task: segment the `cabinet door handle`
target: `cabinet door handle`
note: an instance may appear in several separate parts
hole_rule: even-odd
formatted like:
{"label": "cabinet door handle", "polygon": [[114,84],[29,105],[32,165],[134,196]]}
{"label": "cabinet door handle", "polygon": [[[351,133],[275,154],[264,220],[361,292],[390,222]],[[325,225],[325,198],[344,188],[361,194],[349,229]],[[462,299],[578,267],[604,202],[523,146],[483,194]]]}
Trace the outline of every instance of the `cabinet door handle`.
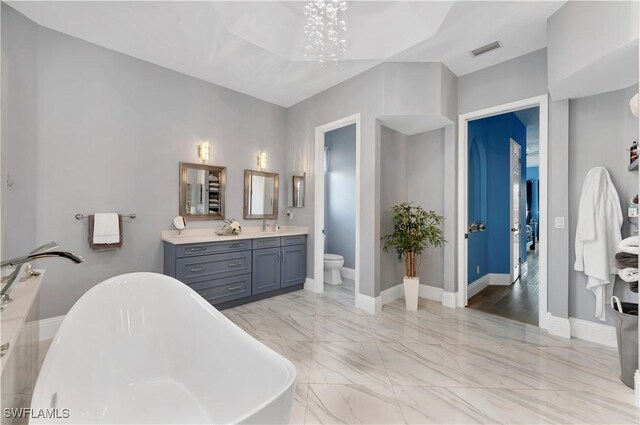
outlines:
{"label": "cabinet door handle", "polygon": [[234,262],[228,263],[228,267],[236,267],[242,265],[242,261],[236,261],[238,262]]}
{"label": "cabinet door handle", "polygon": [[231,287],[230,288],[229,286],[228,291],[232,291],[237,290],[243,288],[243,285],[239,285]]}
{"label": "cabinet door handle", "polygon": [[187,251],[191,252],[199,252],[206,251],[207,248],[205,247],[195,247],[187,249],[189,250]]}
{"label": "cabinet door handle", "polygon": [[204,271],[205,269],[205,267],[194,267],[189,270],[192,272],[197,272]]}
{"label": "cabinet door handle", "polygon": [[243,247],[243,244],[241,243],[237,243],[229,245],[229,248],[239,248]]}

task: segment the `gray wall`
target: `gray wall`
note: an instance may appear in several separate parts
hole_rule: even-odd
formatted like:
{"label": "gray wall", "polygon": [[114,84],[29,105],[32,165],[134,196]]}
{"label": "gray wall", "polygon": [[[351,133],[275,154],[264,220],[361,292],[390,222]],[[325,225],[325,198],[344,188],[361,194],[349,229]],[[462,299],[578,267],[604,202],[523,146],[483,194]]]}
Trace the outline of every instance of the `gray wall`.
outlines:
{"label": "gray wall", "polygon": [[464,113],[548,93],[547,86],[546,70],[547,66],[546,49],[541,49],[530,53],[478,71],[462,76],[458,78],[458,113]]}
{"label": "gray wall", "polygon": [[[49,261],[39,264],[47,269],[47,277],[42,289],[41,312],[43,318],[65,314],[74,302],[93,285],[111,276],[132,271],[162,271],[162,247],[160,232],[171,227],[171,220],[178,212],[178,163],[182,161],[197,162],[197,143],[207,139],[211,144],[211,164],[227,166],[227,216],[240,219],[242,215],[243,170],[255,168],[256,155],[261,149],[268,153],[268,170],[285,175],[285,115],[282,108],[38,26],[37,31],[37,114],[22,122],[20,130],[29,129],[28,122],[37,122],[37,133],[27,135],[36,145],[36,152],[26,161],[17,162],[35,180],[35,184],[17,177],[8,201],[24,214],[36,211],[36,226],[31,222],[18,224],[20,233],[35,230],[35,242],[58,241],[64,248],[78,252],[87,258],[86,264],[76,265],[61,261]],[[100,211],[135,212],[139,218],[124,223],[124,247],[114,251],[95,253],[87,245],[87,222],[75,220],[74,214],[80,212],[87,214]],[[30,25],[13,16],[9,27],[3,24],[2,47],[15,48],[15,42]],[[188,228],[202,227],[215,228],[221,226],[219,222],[188,223]],[[285,188],[281,185],[280,212],[282,217],[286,208]],[[10,148],[22,142],[13,135]],[[34,49],[32,41],[23,48]],[[244,225],[260,225],[254,221]]]}
{"label": "gray wall", "polygon": [[[637,227],[629,224],[626,218],[628,201],[638,193],[638,172],[627,172],[629,154],[626,150],[634,140],[638,140],[638,119],[631,114],[628,105],[629,100],[638,90],[638,85],[630,88],[569,101],[569,198],[570,236],[569,245],[571,267],[575,259],[575,249],[574,245],[579,201],[585,176],[590,169],[596,166],[604,166],[609,171],[620,198],[622,211],[625,218],[622,228],[623,237],[630,236]],[[569,275],[569,316],[594,321],[595,299],[591,291],[586,289],[586,276],[582,273],[573,271],[572,266]],[[618,279],[615,285],[616,293],[623,300],[637,302],[637,295],[630,292],[626,283]],[[607,314],[607,323],[614,324],[611,314]]]}
{"label": "gray wall", "polygon": [[[432,131],[413,135],[408,138],[407,149],[408,201],[427,210],[433,210],[439,214],[444,216],[444,193],[445,189],[444,180],[444,128]],[[444,278],[444,247],[436,248],[430,247],[421,255],[419,274],[420,284],[443,288]]]}
{"label": "gray wall", "polygon": [[[381,211],[380,215],[381,225],[381,236],[393,232],[393,220],[391,212],[391,206],[407,201],[408,197],[407,166],[407,136],[382,125],[381,130]],[[397,258],[395,251],[382,252],[380,258],[381,281],[381,290],[385,290],[398,284],[402,283],[404,274],[403,262]]]}
{"label": "gray wall", "polygon": [[[37,38],[38,26],[3,3],[1,32],[2,44],[2,178],[3,195],[2,216],[2,250],[3,258],[10,258],[27,252],[34,248],[36,243],[36,212],[40,202],[37,196],[37,176],[33,166],[37,151],[37,109],[36,90]],[[5,187],[6,173],[14,183],[11,187]]]}
{"label": "gray wall", "polygon": [[344,256],[344,267],[355,270],[355,241],[356,207],[355,203],[356,187],[356,125],[352,124],[329,132],[325,134],[325,147],[329,149],[328,170],[325,174],[325,253],[338,254]]}

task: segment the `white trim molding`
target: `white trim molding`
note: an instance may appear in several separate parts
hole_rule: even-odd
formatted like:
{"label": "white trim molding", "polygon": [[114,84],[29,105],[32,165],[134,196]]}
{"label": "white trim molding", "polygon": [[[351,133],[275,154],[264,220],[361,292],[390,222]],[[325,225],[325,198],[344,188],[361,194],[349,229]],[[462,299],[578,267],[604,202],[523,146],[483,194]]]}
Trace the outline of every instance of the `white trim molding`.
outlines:
{"label": "white trim molding", "polygon": [[370,314],[375,314],[379,313],[382,309],[382,300],[381,296],[373,297],[357,293],[356,295],[355,304],[356,308],[362,309],[364,311]]}
{"label": "white trim molding", "polygon": [[[404,295],[404,287],[402,283],[394,285],[394,286],[380,292],[380,296],[382,303],[382,305],[387,304],[403,297]],[[423,284],[419,284],[419,297],[428,299],[439,302],[443,302],[443,289]]]}
{"label": "white trim molding", "polygon": [[616,328],[613,326],[584,320],[575,318],[569,318],[570,326],[571,336],[607,346],[617,348],[617,339]]}
{"label": "white trim molding", "polygon": [[640,371],[638,370],[637,369],[634,375],[635,396],[635,403],[637,407],[640,407]]}
{"label": "white trim molding", "polygon": [[355,269],[348,268],[344,267],[342,267],[341,270],[341,276],[346,279],[355,280],[355,276],[356,274]]}
{"label": "white trim molding", "polygon": [[440,288],[423,284],[419,284],[419,297],[420,297],[440,302],[443,302],[443,292],[444,292],[443,288]]}
{"label": "white trim molding", "polygon": [[52,339],[54,338],[59,328],[65,317],[65,315],[54,317],[39,320],[37,323],[39,335],[39,340],[42,341]]}
{"label": "white trim molding", "polygon": [[502,286],[511,284],[509,274],[496,274],[493,273],[485,275],[468,285],[467,290],[467,295],[468,299],[469,299],[483,290],[487,287],[491,285],[502,285]]}
{"label": "white trim molding", "polygon": [[486,274],[475,281],[468,285],[467,290],[467,296],[469,299],[477,294],[489,286],[490,282],[490,275]]}
{"label": "white trim molding", "polygon": [[442,293],[442,305],[446,307],[452,308],[456,308],[456,293],[452,292],[444,291]]}
{"label": "white trim molding", "polygon": [[489,276],[489,285],[505,285],[507,286],[512,284],[511,279],[511,275],[509,274],[490,273]]}
{"label": "white trim molding", "polygon": [[316,292],[317,289],[315,285],[315,280],[312,278],[306,277],[304,284],[304,289],[312,292]]}
{"label": "white trim molding", "polygon": [[554,316],[548,313],[548,330],[549,334],[569,339],[571,338],[571,324],[569,318],[563,318]]}
{"label": "white trim molding", "polygon": [[397,284],[393,286],[380,292],[380,296],[382,304],[383,305],[390,303],[394,301],[403,297],[404,295],[404,291],[403,284]]}

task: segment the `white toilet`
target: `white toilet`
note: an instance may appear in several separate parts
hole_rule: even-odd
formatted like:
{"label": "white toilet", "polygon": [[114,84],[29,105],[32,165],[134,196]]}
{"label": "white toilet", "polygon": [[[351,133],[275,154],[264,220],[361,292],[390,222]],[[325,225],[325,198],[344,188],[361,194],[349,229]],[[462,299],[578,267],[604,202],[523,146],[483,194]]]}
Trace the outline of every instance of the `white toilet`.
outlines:
{"label": "white toilet", "polygon": [[342,283],[341,273],[341,269],[344,264],[344,260],[343,256],[335,254],[324,254],[324,283],[332,285],[338,285]]}

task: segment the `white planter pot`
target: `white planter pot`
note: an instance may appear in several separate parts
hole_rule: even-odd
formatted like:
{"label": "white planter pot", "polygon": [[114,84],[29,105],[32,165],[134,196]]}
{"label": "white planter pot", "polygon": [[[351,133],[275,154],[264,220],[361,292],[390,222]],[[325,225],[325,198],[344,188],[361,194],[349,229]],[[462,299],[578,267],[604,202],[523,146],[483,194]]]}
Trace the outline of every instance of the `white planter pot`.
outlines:
{"label": "white planter pot", "polygon": [[419,283],[419,278],[412,278],[404,277],[403,281],[405,301],[406,303],[406,309],[410,311],[417,311],[418,307]]}

